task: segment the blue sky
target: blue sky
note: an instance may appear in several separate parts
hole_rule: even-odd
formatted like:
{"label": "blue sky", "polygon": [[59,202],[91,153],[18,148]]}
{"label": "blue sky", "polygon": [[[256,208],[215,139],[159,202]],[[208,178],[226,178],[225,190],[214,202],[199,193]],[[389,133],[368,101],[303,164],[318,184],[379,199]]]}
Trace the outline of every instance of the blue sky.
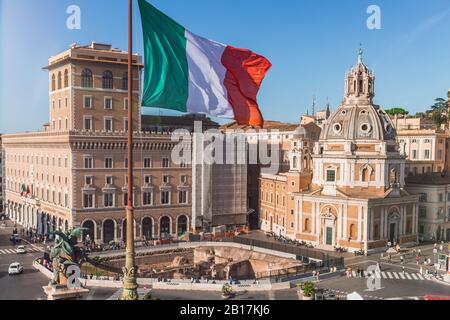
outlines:
{"label": "blue sky", "polygon": [[[312,96],[316,95],[320,109],[324,106],[327,96],[334,110],[342,101],[345,72],[356,62],[359,43],[363,43],[365,63],[374,70],[377,78],[375,102],[386,108],[401,106],[415,112],[428,108],[436,97],[444,97],[450,86],[450,2],[446,0],[264,0],[150,0],[154,5],[193,32],[216,41],[250,49],[267,57],[273,64],[259,94],[260,107],[266,119],[296,122],[311,104]],[[48,87],[47,74],[41,68],[46,65],[48,57],[66,49],[73,43],[87,44],[93,41],[112,43],[115,48],[127,49],[127,0],[0,0],[0,132],[30,131],[40,129],[42,124],[48,121]],[[380,5],[382,30],[370,30],[366,27],[367,7],[372,4]],[[74,4],[81,8],[81,30],[66,29],[67,7]],[[142,45],[139,15],[135,10],[135,52],[142,53]]]}

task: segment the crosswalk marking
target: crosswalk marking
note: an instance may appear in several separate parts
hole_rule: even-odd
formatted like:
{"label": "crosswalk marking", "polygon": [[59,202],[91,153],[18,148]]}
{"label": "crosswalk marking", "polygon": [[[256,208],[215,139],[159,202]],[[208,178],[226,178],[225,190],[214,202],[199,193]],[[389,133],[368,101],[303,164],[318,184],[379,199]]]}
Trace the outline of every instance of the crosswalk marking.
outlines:
{"label": "crosswalk marking", "polygon": [[[17,254],[18,250],[19,249],[9,249],[3,248],[5,249],[0,249],[0,255],[3,254],[3,255],[8,254]],[[40,248],[36,247],[30,247],[25,249],[27,253],[38,252],[44,252],[44,250]]]}
{"label": "crosswalk marking", "polygon": [[[364,272],[364,278],[390,279],[397,280],[409,280],[420,281],[429,280],[419,273],[396,272],[379,272],[377,271],[373,273]],[[354,278],[359,278],[354,270],[352,273]]]}

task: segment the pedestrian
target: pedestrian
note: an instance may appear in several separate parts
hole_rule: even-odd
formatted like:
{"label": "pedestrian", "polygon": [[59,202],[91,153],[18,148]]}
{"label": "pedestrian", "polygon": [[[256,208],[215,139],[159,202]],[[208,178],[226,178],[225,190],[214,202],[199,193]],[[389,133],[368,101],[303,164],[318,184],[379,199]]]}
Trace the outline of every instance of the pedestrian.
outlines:
{"label": "pedestrian", "polygon": [[421,249],[419,247],[418,252],[419,257],[421,257]]}
{"label": "pedestrian", "polygon": [[442,244],[441,244],[439,249],[441,253],[444,249],[444,248]]}
{"label": "pedestrian", "polygon": [[420,261],[420,257],[418,254],[416,257],[416,264],[419,265]]}
{"label": "pedestrian", "polygon": [[317,279],[316,277],[318,283],[319,281],[320,283],[320,271],[318,271],[317,274]]}
{"label": "pedestrian", "polygon": [[378,272],[382,272],[381,271],[380,263],[377,263],[377,267],[376,267]]}
{"label": "pedestrian", "polygon": [[420,266],[420,274],[423,275],[423,268],[424,267]]}
{"label": "pedestrian", "polygon": [[388,262],[391,263],[392,263],[392,256],[390,253],[388,256]]}
{"label": "pedestrian", "polygon": [[402,273],[405,274],[405,268],[406,267],[402,266]]}
{"label": "pedestrian", "polygon": [[400,255],[400,259],[402,266],[404,263],[404,259],[403,254],[401,257]]}

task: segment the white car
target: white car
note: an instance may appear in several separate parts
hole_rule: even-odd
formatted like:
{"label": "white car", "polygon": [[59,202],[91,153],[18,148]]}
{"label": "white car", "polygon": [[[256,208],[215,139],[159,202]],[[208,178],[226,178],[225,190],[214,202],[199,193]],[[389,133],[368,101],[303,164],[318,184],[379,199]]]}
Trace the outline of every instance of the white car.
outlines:
{"label": "white car", "polygon": [[26,254],[27,252],[25,246],[21,245],[22,246],[18,246],[16,251],[18,255],[19,254]]}
{"label": "white car", "polygon": [[23,267],[20,263],[16,262],[14,263],[13,263],[9,266],[8,273],[10,275],[17,275],[22,273],[23,271]]}

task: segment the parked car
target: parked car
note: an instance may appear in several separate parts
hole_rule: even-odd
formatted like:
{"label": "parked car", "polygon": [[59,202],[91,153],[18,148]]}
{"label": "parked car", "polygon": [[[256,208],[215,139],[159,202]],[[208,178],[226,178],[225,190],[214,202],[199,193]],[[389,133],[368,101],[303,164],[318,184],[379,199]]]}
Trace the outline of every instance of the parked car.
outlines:
{"label": "parked car", "polygon": [[22,246],[18,246],[16,251],[18,255],[19,254],[26,254],[27,252],[25,246],[21,245]]}
{"label": "parked car", "polygon": [[16,262],[11,264],[10,265],[8,269],[8,274],[11,275],[18,275],[22,273],[23,271],[23,267],[20,263]]}

